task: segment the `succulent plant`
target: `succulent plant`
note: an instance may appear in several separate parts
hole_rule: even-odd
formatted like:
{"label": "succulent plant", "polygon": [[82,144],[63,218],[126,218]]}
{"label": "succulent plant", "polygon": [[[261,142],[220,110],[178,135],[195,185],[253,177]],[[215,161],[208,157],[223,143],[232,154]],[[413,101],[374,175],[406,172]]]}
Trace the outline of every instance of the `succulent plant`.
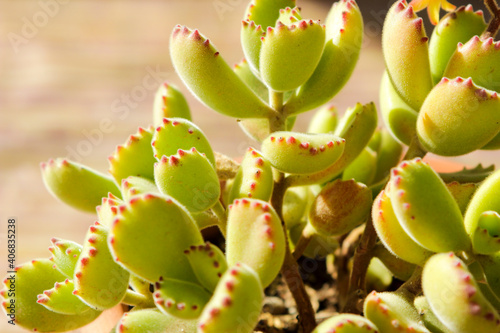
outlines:
{"label": "succulent plant", "polygon": [[[113,332],[144,332],[251,333],[272,314],[261,314],[270,297],[290,293],[296,308],[283,311],[298,318],[297,331],[305,333],[421,332],[444,333],[500,332],[500,171],[480,166],[450,174],[438,173],[422,158],[429,152],[444,156],[462,155],[479,149],[500,150],[499,53],[500,43],[494,40],[500,25],[500,12],[494,0],[484,1],[493,14],[489,23],[470,6],[456,8],[445,0],[396,0],[385,17],[382,45],[386,68],[380,86],[381,116],[387,128],[379,128],[375,103],[358,103],[341,114],[329,101],[338,93],[350,77],[361,51],[363,31],[362,11],[354,0],[335,1],[324,22],[305,18],[294,0],[251,0],[246,10],[240,31],[244,59],[232,69],[210,40],[198,30],[179,25],[174,26],[169,45],[172,64],[186,86],[207,108],[238,120],[245,133],[259,142],[259,147],[249,147],[239,163],[213,150],[202,130],[193,122],[190,109],[180,89],[166,82],[160,86],[154,100],[152,126],[141,127],[109,156],[109,176],[67,159],[53,159],[41,164],[43,182],[51,194],[69,206],[98,215],[80,242],[52,237],[51,257],[25,262],[3,280],[2,307],[14,324],[38,332],[60,332],[76,329],[93,321],[104,311],[122,303],[131,307],[116,324]],[[321,281],[320,273],[327,274],[328,290],[336,296],[312,305],[306,284]],[[292,131],[297,114],[318,108],[306,133]],[[427,8],[435,28],[429,40],[417,11]],[[306,270],[306,263],[326,263],[324,271]],[[439,20],[440,6],[451,12]],[[206,230],[218,231],[216,238]]]}

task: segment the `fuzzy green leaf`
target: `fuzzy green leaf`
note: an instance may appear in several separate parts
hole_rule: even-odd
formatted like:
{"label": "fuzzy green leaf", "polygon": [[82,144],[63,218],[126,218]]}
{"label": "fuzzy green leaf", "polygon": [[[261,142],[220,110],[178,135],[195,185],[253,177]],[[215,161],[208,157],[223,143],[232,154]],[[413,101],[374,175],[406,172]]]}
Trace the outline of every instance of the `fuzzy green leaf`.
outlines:
{"label": "fuzzy green leaf", "polygon": [[[73,315],[62,314],[51,311],[36,302],[38,295],[53,287],[56,282],[65,280],[65,276],[53,267],[53,263],[47,259],[39,259],[17,266],[16,271],[15,282],[7,276],[3,283],[4,288],[0,293],[4,300],[2,303],[2,309],[7,313],[11,313],[8,307],[14,304],[17,310],[15,314],[15,324],[21,327],[32,331],[43,332],[62,332],[79,328],[91,322],[99,316],[101,312],[92,309]],[[15,298],[10,297],[8,292],[11,283],[15,283]]]}
{"label": "fuzzy green leaf", "polygon": [[454,332],[472,333],[481,332],[497,332],[500,317],[498,313],[486,299],[480,290],[478,285],[475,279],[462,261],[452,253],[439,253],[430,258],[424,267],[422,278],[422,288],[430,307],[440,321],[449,329]]}
{"label": "fuzzy green leaf", "polygon": [[430,64],[433,80],[435,82],[439,82],[443,75],[450,59],[457,48],[457,43],[465,43],[475,35],[481,35],[486,28],[486,25],[482,11],[473,12],[472,5],[458,7],[456,11],[449,13],[441,19],[434,29],[430,41],[429,46]]}
{"label": "fuzzy green leaf", "polygon": [[283,92],[292,90],[297,88],[309,79],[313,73],[320,59],[323,52],[325,39],[325,28],[319,22],[302,20],[296,24],[287,26],[278,21],[276,28],[268,28],[265,36],[262,40],[262,44],[260,52],[259,66],[261,77],[264,83],[273,90]]}
{"label": "fuzzy green leaf", "polygon": [[153,133],[153,128],[151,127],[147,129],[140,128],[136,134],[130,136],[125,144],[117,146],[112,155],[108,158],[110,166],[109,172],[119,184],[122,179],[132,176],[139,176],[153,180],[154,178],[153,166],[156,161],[153,155],[153,151],[151,144]]}
{"label": "fuzzy green leaf", "polygon": [[156,128],[153,136],[152,143],[154,155],[158,161],[164,156],[168,157],[177,153],[179,149],[188,150],[194,147],[196,150],[205,155],[208,160],[215,166],[215,158],[211,146],[202,130],[189,120],[178,118],[164,118],[161,125]]}
{"label": "fuzzy green leaf", "polygon": [[428,46],[428,41],[422,19],[417,16],[413,11],[412,6],[407,5],[406,0],[396,1],[389,11],[386,17],[384,24],[382,38],[382,44],[384,57],[388,73],[394,87],[404,101],[414,109],[419,110],[427,95],[433,86],[430,69]]}
{"label": "fuzzy green leaf", "polygon": [[305,174],[317,172],[325,169],[337,161],[341,156],[344,150],[345,140],[340,137],[333,134],[306,134],[295,132],[287,132],[283,131],[273,133],[262,142],[262,153],[276,169],[286,173]]}
{"label": "fuzzy green leaf", "polygon": [[108,229],[96,222],[95,225],[91,226],[86,236],[82,251],[75,268],[74,279],[75,290],[74,294],[91,307],[102,310],[110,308],[120,303],[124,296],[128,288],[128,284],[130,273],[114,261],[107,244]]}
{"label": "fuzzy green leaf", "polygon": [[77,209],[90,212],[95,212],[95,208],[100,204],[101,198],[107,196],[109,192],[120,197],[120,192],[118,187],[112,179],[90,168],[74,162],[61,158],[54,160],[50,159],[47,163],[41,163],[43,181],[46,187],[52,195],[67,204]]}
{"label": "fuzzy green leaf", "polygon": [[184,96],[180,90],[175,86],[165,81],[160,87],[156,93],[154,101],[153,112],[153,123],[155,127],[162,125],[163,118],[183,118],[191,121],[190,109]]}
{"label": "fuzzy green leaf", "polygon": [[164,155],[159,162],[155,164],[155,180],[158,187],[162,193],[173,197],[186,207],[190,212],[201,212],[215,205],[219,199],[220,193],[220,187],[218,178],[213,166],[205,156],[201,154],[193,147],[191,150],[187,151],[179,149],[177,155],[173,155],[168,158]]}
{"label": "fuzzy green leaf", "polygon": [[432,89],[421,108],[417,122],[417,133],[424,148],[433,153],[444,156],[456,156],[465,154],[481,148],[494,138],[500,131],[500,100],[496,92],[486,90],[477,85],[469,78],[465,80],[460,77],[453,80],[444,79]]}
{"label": "fuzzy green leaf", "polygon": [[147,194],[133,197],[126,205],[120,207],[120,214],[115,220],[111,228],[108,243],[115,260],[121,265],[140,277],[154,283],[161,277],[196,282],[197,280],[183,251],[190,246],[203,244],[203,240],[197,226],[187,211],[178,202],[171,198],[158,195]]}
{"label": "fuzzy green leaf", "polygon": [[413,240],[423,247],[431,251],[437,252],[470,250],[470,240],[465,230],[462,214],[458,205],[444,183],[430,166],[419,158],[409,161],[404,161],[397,167],[393,169],[390,182],[391,189],[389,195],[396,216],[403,228]]}
{"label": "fuzzy green leaf", "polygon": [[174,67],[185,84],[197,98],[210,108],[220,113],[237,118],[264,118],[269,116],[274,112],[256,96],[246,84],[241,81],[210,42],[196,30],[192,31],[186,27],[177,26],[174,30],[170,42],[170,53]]}
{"label": "fuzzy green leaf", "polygon": [[254,326],[257,324],[263,301],[263,296],[262,285],[258,276],[251,268],[244,264],[238,263],[228,269],[219,282],[213,296],[203,311],[198,324],[198,333],[231,333],[235,332],[248,333],[253,332]]}
{"label": "fuzzy green leaf", "polygon": [[334,3],[330,11],[326,20],[326,36],[323,54],[311,77],[299,89],[296,95],[291,98],[286,104],[284,108],[288,114],[295,114],[307,111],[319,106],[325,103],[335,96],[346,83],[351,75],[357,62],[362,44],[363,30],[363,21],[360,10],[354,0],[340,1]]}
{"label": "fuzzy green leaf", "polygon": [[279,217],[272,207],[268,204],[260,200],[252,199],[237,199],[229,207],[226,242],[226,255],[228,263],[231,266],[238,262],[244,263],[257,272],[264,287],[269,285],[278,274],[283,263],[285,252],[285,238]]}

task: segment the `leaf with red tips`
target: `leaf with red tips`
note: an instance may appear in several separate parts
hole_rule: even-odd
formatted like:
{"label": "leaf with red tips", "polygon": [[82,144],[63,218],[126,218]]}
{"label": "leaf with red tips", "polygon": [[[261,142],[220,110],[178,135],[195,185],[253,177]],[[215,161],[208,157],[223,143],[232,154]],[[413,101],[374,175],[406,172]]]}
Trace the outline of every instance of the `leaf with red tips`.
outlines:
{"label": "leaf with red tips", "polygon": [[372,202],[372,191],[365,185],[352,180],[343,181],[339,179],[325,185],[312,204],[309,213],[309,222],[318,233],[328,236],[336,235],[340,236],[349,232],[356,227],[366,221],[370,214]]}
{"label": "leaf with red tips", "polygon": [[109,171],[118,183],[121,183],[121,180],[130,176],[139,176],[153,180],[154,178],[153,166],[156,161],[154,157],[153,150],[151,143],[153,135],[153,126],[145,130],[142,129],[134,135],[139,139],[135,141],[128,141],[123,145],[121,149],[117,148],[111,156],[112,157],[109,161],[110,167]]}
{"label": "leaf with red tips", "polygon": [[444,183],[433,169],[419,158],[409,161],[403,162],[396,168],[397,174],[392,175],[390,181],[391,190],[388,194],[395,214],[401,225],[411,238],[422,247],[434,252],[469,250],[471,246],[469,238],[465,230],[462,214],[458,205]]}
{"label": "leaf with red tips", "polygon": [[[306,134],[295,132],[286,132],[275,132],[262,143],[262,153],[270,162],[274,167],[283,172],[298,174],[304,174],[317,172],[325,169],[337,161],[344,151],[345,140],[333,134]],[[282,137],[284,140],[272,140],[273,137]],[[294,142],[290,143],[289,137],[294,137]],[[322,146],[326,147],[324,150],[318,149]]]}
{"label": "leaf with red tips", "polygon": [[[260,51],[261,53],[262,43],[261,39],[265,36],[265,32],[260,25],[256,25],[254,21],[243,20],[242,25],[240,36],[242,46],[245,57],[247,60],[249,65],[248,67],[250,72],[259,73]],[[263,98],[264,96],[259,95],[254,89],[252,89],[261,99],[266,100],[267,97]],[[267,87],[263,87],[267,90]]]}
{"label": "leaf with red tips", "polygon": [[227,201],[232,203],[235,199],[249,197],[262,200],[267,201],[271,198],[274,182],[271,164],[257,151],[252,148],[250,148],[245,155],[237,174],[233,182],[231,192]]}
{"label": "leaf with red tips", "polygon": [[185,333],[196,333],[196,320],[187,320],[178,318],[161,312],[157,309],[142,309],[125,313],[117,324],[117,333],[136,333],[151,332],[174,333],[182,332]]}
{"label": "leaf with red tips", "polygon": [[[246,265],[238,263],[231,267],[221,278],[216,288],[213,296],[204,309],[198,322],[198,333],[211,333],[232,332],[251,333],[258,321],[259,313],[260,315],[263,299],[263,288],[258,276],[253,269]],[[246,318],[242,322],[241,318]]]}
{"label": "leaf with red tips", "polygon": [[202,155],[196,151],[183,151],[184,156],[176,155],[172,155],[168,162],[163,160],[155,164],[155,181],[161,193],[174,197],[191,212],[201,212],[212,207],[218,202],[220,194],[220,189],[219,180],[213,166],[206,157]]}
{"label": "leaf with red tips", "polygon": [[467,43],[458,46],[454,53],[451,57],[446,68],[443,75],[448,78],[452,79],[458,77],[469,78],[470,76],[477,85],[493,91],[500,92],[500,43],[493,41],[493,38],[484,39],[474,36]]}
{"label": "leaf with red tips", "polygon": [[394,255],[410,263],[422,265],[433,253],[418,244],[408,235],[399,222],[396,216],[388,194],[391,190],[391,186],[388,184],[385,189],[378,195],[373,204],[372,213],[373,224],[378,236],[385,247]]}
{"label": "leaf with red tips", "polygon": [[73,294],[74,284],[72,280],[65,280],[65,282],[56,283],[54,288],[44,291],[43,294],[38,295],[38,302],[49,310],[57,313],[71,315],[80,315],[92,309],[88,305],[81,301],[78,297]]}
{"label": "leaf with red tips", "polygon": [[119,211],[119,207],[125,203],[117,198],[112,198],[109,194],[108,197],[102,199],[102,204],[97,207],[97,213],[99,222],[106,227],[111,226]]}
{"label": "leaf with red tips", "polygon": [[[15,298],[6,297],[2,305],[2,309],[7,313],[11,312],[6,308],[11,302],[15,304],[16,309],[15,324],[20,327],[33,331],[44,332],[62,332],[70,330],[75,330],[90,323],[100,315],[101,311],[96,311],[87,307],[83,311],[76,314],[63,314],[52,311],[41,305],[44,301],[37,303],[37,296],[53,287],[56,282],[64,281],[66,277],[60,272],[52,267],[53,263],[47,259],[37,259],[34,264],[29,262],[22,264],[22,269],[17,270],[15,281]],[[4,282],[4,291],[9,290],[9,286]],[[4,293],[8,296],[11,293]],[[6,281],[10,284],[8,278]]]}
{"label": "leaf with red tips", "polygon": [[265,31],[269,27],[274,27],[276,23],[280,16],[280,9],[283,9],[287,7],[294,8],[296,1],[294,0],[252,0],[249,4],[244,15],[244,20],[254,21],[256,25],[261,25]]}
{"label": "leaf with red tips", "polygon": [[420,317],[413,303],[414,296],[405,290],[401,292],[386,292],[378,293],[374,291],[367,296],[364,302],[363,312],[366,318],[372,322],[377,327],[378,332],[389,333],[411,332],[420,333],[431,333],[420,322]]}
{"label": "leaf with red tips", "polygon": [[263,118],[271,116],[274,111],[257,97],[246,84],[242,82],[212,45],[207,43],[205,37],[200,35],[178,26],[174,30],[170,42],[170,52],[173,64],[180,77],[193,94],[206,105],[219,113],[238,118]]}
{"label": "leaf with red tips", "polygon": [[472,80],[459,78],[452,80],[443,80],[432,89],[421,108],[417,122],[417,133],[424,148],[433,153],[445,156],[456,156],[465,154],[481,148],[493,139],[500,131],[500,100],[496,94],[477,85]]}
{"label": "leaf with red tips", "polygon": [[56,268],[68,278],[73,278],[74,270],[77,263],[79,257],[82,251],[82,246],[72,241],[54,238],[50,241],[54,244],[52,253],[53,255],[52,259],[55,264]]}
{"label": "leaf with red tips", "polygon": [[429,92],[432,88],[433,84],[431,76],[429,58],[428,43],[423,40],[426,36],[422,21],[422,19],[417,17],[413,12],[412,7],[407,5],[406,2],[398,1],[392,6],[387,15],[384,23],[382,39],[383,52],[388,73],[395,89],[406,103],[415,110],[419,110]]}
{"label": "leaf with red tips", "polygon": [[220,278],[227,268],[227,262],[223,252],[216,246],[208,242],[202,246],[192,247],[184,252],[200,284],[205,288],[211,292],[213,292]]}
{"label": "leaf with red tips", "polygon": [[136,195],[148,193],[159,194],[160,192],[155,183],[148,179],[140,177],[130,176],[127,178],[122,180],[122,184],[121,189],[124,200],[129,200]]}
{"label": "leaf with red tips", "polygon": [[211,297],[211,294],[199,284],[173,279],[166,278],[155,284],[155,290],[153,294],[156,306],[164,313],[183,319],[194,319],[199,317],[203,309]]}
{"label": "leaf with red tips", "polygon": [[[290,186],[295,186],[326,183],[331,180],[342,172],[363,150],[369,142],[377,126],[377,111],[373,102],[365,105],[359,103],[354,107],[347,109],[340,121],[333,135],[343,138],[345,141],[343,153],[337,161],[321,171],[312,174],[298,175],[292,175],[287,177],[287,181]],[[328,148],[332,145],[327,144]],[[297,161],[293,161],[295,164]]]}
{"label": "leaf with red tips", "polygon": [[315,21],[311,24],[305,24],[305,27],[284,26],[276,29],[271,33],[267,33],[262,45],[260,52],[259,66],[261,78],[266,85],[273,90],[283,92],[293,90],[305,83],[313,73],[320,60],[324,48],[325,40],[325,27]]}
{"label": "leaf with red tips", "polygon": [[[74,279],[74,288],[77,296],[84,302],[90,306],[97,309],[104,310],[112,307],[120,303],[124,296],[128,288],[128,284],[130,273],[122,267],[116,263],[111,254],[107,244],[108,234],[108,229],[101,225],[91,227],[87,233],[82,252],[76,265]],[[89,242],[90,238],[93,241]]]}
{"label": "leaf with red tips", "polygon": [[153,110],[153,121],[154,127],[161,126],[162,124],[163,118],[183,118],[191,121],[190,109],[184,96],[178,88],[170,83],[164,82],[157,91],[155,96]]}
{"label": "leaf with red tips", "polygon": [[298,24],[302,20],[301,9],[300,7],[287,7],[279,10],[279,18],[277,19],[278,23],[276,24],[290,25],[294,24]]}
{"label": "leaf with red tips", "polygon": [[120,193],[118,188],[111,178],[101,173],[83,165],[60,158],[50,161],[41,170],[44,183],[49,192],[55,197],[74,208],[90,212],[95,212],[95,207],[99,205],[102,197],[107,196],[109,192],[119,196]]}
{"label": "leaf with red tips", "polygon": [[344,86],[350,77],[358,60],[363,38],[363,20],[359,9],[355,1],[338,1],[333,4],[328,14],[326,21],[326,35],[324,49],[320,60],[309,79],[300,88],[296,95],[292,96],[283,109],[289,114],[295,114],[307,111],[319,106],[327,102],[337,94]]}
{"label": "leaf with red tips", "polygon": [[273,208],[267,203],[263,201],[254,199],[243,199],[234,201],[228,215],[226,239],[226,256],[229,265],[233,265],[237,262],[242,262],[253,268],[259,275],[263,286],[267,286],[272,282],[279,272],[284,259],[285,249],[285,238],[280,220]]}
{"label": "leaf with red tips", "polygon": [[154,132],[153,139],[155,143],[153,150],[155,157],[159,162],[163,156],[169,156],[177,154],[181,148],[183,150],[188,150],[194,147],[198,151],[204,154],[211,163],[215,166],[215,158],[211,146],[202,130],[189,120],[178,118],[165,118],[158,130]]}
{"label": "leaf with red tips", "polygon": [[498,331],[500,318],[495,308],[490,304],[481,291],[475,279],[465,264],[456,256],[452,253],[441,253],[435,255],[429,259],[424,267],[422,277],[422,288],[430,307],[440,321],[444,323],[447,328],[454,332],[494,332]]}
{"label": "leaf with red tips", "polygon": [[312,333],[374,333],[379,329],[367,319],[359,315],[347,314],[341,314],[333,316],[326,320],[316,327]]}
{"label": "leaf with red tips", "polygon": [[160,195],[141,195],[133,205],[127,204],[117,219],[118,223],[111,227],[108,244],[113,256],[119,258],[119,264],[140,277],[153,283],[159,280],[160,276],[192,282],[197,281],[188,261],[183,252],[186,248],[194,244],[199,245],[203,244],[203,240],[197,226],[187,211],[174,199]]}
{"label": "leaf with red tips", "polygon": [[463,6],[443,17],[434,29],[430,40],[429,47],[430,64],[433,80],[435,82],[439,82],[445,71],[447,65],[457,48],[457,43],[465,43],[476,35],[481,35],[486,28],[486,24],[482,12],[474,12],[471,7],[468,11]]}

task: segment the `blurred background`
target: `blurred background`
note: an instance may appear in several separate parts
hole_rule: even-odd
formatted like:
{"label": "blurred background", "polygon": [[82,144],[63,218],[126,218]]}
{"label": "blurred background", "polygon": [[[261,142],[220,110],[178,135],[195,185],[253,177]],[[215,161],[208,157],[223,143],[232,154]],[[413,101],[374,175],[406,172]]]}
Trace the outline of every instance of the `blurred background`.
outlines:
{"label": "blurred background", "polygon": [[[49,257],[50,237],[66,238],[81,242],[88,227],[96,219],[95,215],[78,212],[57,201],[44,189],[38,163],[57,157],[67,157],[104,172],[109,168],[107,158],[118,144],[124,143],[129,135],[137,131],[138,126],[149,126],[152,121],[152,106],[155,90],[143,82],[152,78],[160,84],[164,79],[174,83],[184,92],[190,104],[194,122],[205,132],[214,149],[230,156],[241,156],[247,147],[256,144],[241,132],[235,120],[209,110],[192,97],[172,69],[168,48],[170,33],[177,23],[197,28],[214,43],[228,63],[233,64],[241,60],[242,54],[239,39],[241,20],[247,4],[247,0],[184,0],[154,1],[110,0],[106,1],[32,0],[0,0],[0,182],[0,276],[7,270],[6,232],[8,218],[15,217],[17,221],[17,264],[38,257]],[[380,37],[385,14],[393,1],[359,0],[359,5],[365,18],[365,35],[363,49],[357,66],[350,81],[333,100],[340,112],[357,103],[378,102],[378,86],[384,67],[380,46]],[[302,1],[303,17],[324,20],[333,1]],[[471,165],[481,161],[485,164],[500,162],[500,152],[482,152],[455,158],[460,164]],[[296,130],[305,130],[312,112],[300,116],[296,126]],[[4,317],[0,315],[0,332],[18,332],[22,330],[8,326]],[[482,0],[472,0],[475,8],[482,8]]]}

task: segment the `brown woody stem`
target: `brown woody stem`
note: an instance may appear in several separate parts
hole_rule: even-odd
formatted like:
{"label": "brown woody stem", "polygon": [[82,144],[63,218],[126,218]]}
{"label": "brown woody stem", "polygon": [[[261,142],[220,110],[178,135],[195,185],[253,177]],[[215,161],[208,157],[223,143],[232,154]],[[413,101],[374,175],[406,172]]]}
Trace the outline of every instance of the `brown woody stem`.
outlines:
{"label": "brown woody stem", "polygon": [[[353,263],[353,268],[351,274],[347,301],[344,307],[344,312],[355,313],[361,313],[362,302],[366,294],[365,282],[367,269],[374,254],[374,250],[377,240],[377,235],[372,222],[371,215],[367,222],[361,239],[355,253]],[[418,157],[423,158],[427,152],[421,145],[417,136],[415,135],[412,140],[403,160],[409,160]]]}
{"label": "brown woody stem", "polygon": [[296,244],[294,249],[293,256],[296,260],[298,260],[304,252],[307,247],[312,239],[313,233],[309,230],[311,227],[308,223],[302,232],[299,239]]}
{"label": "brown woody stem", "polygon": [[281,273],[296,303],[299,316],[299,324],[301,327],[303,333],[309,333],[313,331],[316,325],[315,313],[299,272],[298,265],[292,254],[288,245],[287,234],[287,230],[282,215],[283,200],[286,189],[283,174],[280,173],[280,178],[275,184],[271,201],[272,205],[281,219],[285,238],[286,249],[284,262],[281,269]]}
{"label": "brown woody stem", "polygon": [[491,18],[489,24],[487,28],[483,33],[481,37],[484,38],[495,37],[497,34],[500,28],[500,9],[496,1],[497,0],[484,0],[484,4],[488,9],[491,15]]}
{"label": "brown woody stem", "polygon": [[377,236],[371,217],[370,217],[366,223],[364,231],[360,241],[356,249],[353,261],[353,266],[350,279],[347,301],[344,307],[343,312],[358,314],[362,312],[361,305],[362,305],[362,301],[366,295],[366,291],[365,282],[367,269],[373,256],[373,250],[376,244]]}

